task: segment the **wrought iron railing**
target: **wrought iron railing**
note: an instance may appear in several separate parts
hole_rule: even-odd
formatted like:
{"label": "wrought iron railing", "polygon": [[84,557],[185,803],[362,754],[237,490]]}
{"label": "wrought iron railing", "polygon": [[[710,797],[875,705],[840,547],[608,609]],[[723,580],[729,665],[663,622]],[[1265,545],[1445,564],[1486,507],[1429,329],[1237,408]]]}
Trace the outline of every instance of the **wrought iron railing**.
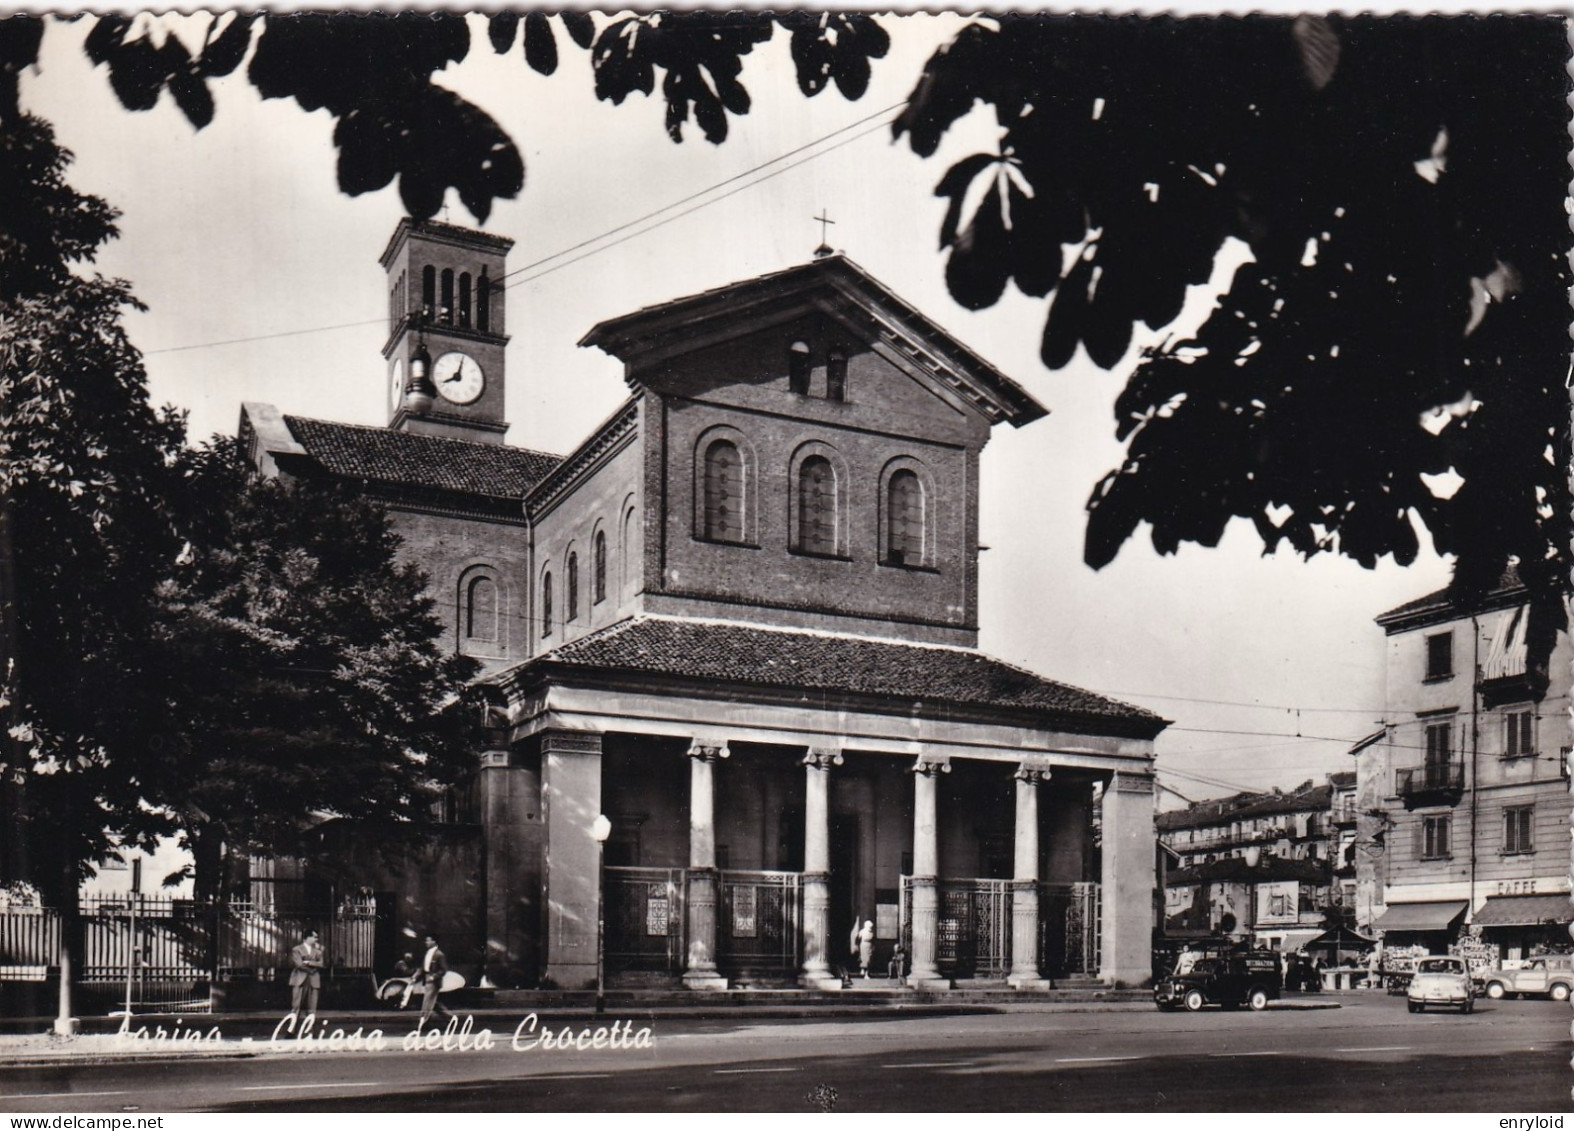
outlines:
{"label": "wrought iron railing", "polygon": [[793,973],[799,965],[801,929],[801,874],[794,872],[722,871],[718,907],[717,938],[717,963],[723,969]]}
{"label": "wrought iron railing", "polygon": [[609,973],[635,970],[681,973],[686,956],[685,932],[685,869],[617,866],[605,868],[606,963]]}
{"label": "wrought iron railing", "polygon": [[[290,952],[306,929],[319,932],[331,973],[360,973],[372,970],[375,917],[371,902],[350,900],[314,915],[283,916],[259,912],[246,903],[215,904],[207,901],[137,895],[85,896],[79,905],[80,949],[76,980],[84,985],[132,985],[132,997],[140,999],[139,987],[173,983],[193,985],[240,977],[271,978],[290,967]],[[61,917],[56,909],[0,907],[0,966],[59,966],[63,936]]]}
{"label": "wrought iron railing", "polygon": [[1404,768],[1397,771],[1398,792],[1401,797],[1430,792],[1453,792],[1462,791],[1464,787],[1464,765],[1462,761],[1430,762],[1421,766]]}

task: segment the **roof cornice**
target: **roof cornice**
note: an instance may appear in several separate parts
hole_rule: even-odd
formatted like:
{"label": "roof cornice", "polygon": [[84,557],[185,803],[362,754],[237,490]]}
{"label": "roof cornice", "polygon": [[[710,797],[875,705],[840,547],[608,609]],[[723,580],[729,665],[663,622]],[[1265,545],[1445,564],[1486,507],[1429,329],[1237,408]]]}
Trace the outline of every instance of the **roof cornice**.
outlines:
{"label": "roof cornice", "polygon": [[641,394],[630,398],[581,444],[525,494],[524,512],[533,517],[551,510],[575,485],[635,439]]}

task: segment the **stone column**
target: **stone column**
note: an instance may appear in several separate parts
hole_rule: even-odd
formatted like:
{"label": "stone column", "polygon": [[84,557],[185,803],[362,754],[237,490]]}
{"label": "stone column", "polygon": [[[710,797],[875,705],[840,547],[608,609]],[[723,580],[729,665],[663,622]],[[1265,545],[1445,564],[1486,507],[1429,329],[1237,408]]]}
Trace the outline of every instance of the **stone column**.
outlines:
{"label": "stone column", "polygon": [[546,956],[542,979],[544,987],[558,989],[587,989],[595,987],[598,920],[598,847],[591,832],[594,820],[601,812],[601,734],[577,731],[546,731],[541,734],[541,781],[543,816],[547,827],[546,846],[545,918]]}
{"label": "stone column", "polygon": [[804,959],[799,982],[807,988],[823,989],[840,986],[840,980],[831,973],[828,959],[829,937],[829,786],[831,768],[844,762],[841,752],[833,747],[810,747],[803,760],[806,770],[806,782],[804,870],[802,877],[803,915],[802,939]]}
{"label": "stone column", "polygon": [[726,989],[727,981],[718,974],[715,961],[719,876],[715,861],[714,794],[713,770],[715,762],[730,755],[726,744],[693,744],[688,751],[691,774],[690,799],[690,866],[688,872],[687,910],[687,967],[681,981],[690,989]]}
{"label": "stone column", "polygon": [[919,989],[951,989],[949,979],[942,978],[937,966],[938,915],[938,869],[936,775],[951,770],[948,761],[920,756],[912,769],[914,776],[913,874],[911,884],[912,947],[910,985]]}
{"label": "stone column", "polygon": [[1150,773],[1118,772],[1106,788],[1102,800],[1102,907],[1100,980],[1111,986],[1140,986],[1151,980],[1151,955],[1155,869],[1154,779]]}
{"label": "stone column", "polygon": [[1050,771],[1047,767],[1023,762],[1016,772],[1013,900],[1012,905],[1012,966],[1007,982],[1015,989],[1047,989],[1050,983],[1041,976],[1038,963],[1039,923],[1039,881],[1038,791],[1040,783],[1050,779]]}
{"label": "stone column", "polygon": [[543,825],[541,818],[541,787],[539,771],[502,745],[482,753],[478,780],[478,801],[484,846],[483,867],[486,919],[485,975],[497,987],[515,987],[534,983],[539,973],[539,930]]}

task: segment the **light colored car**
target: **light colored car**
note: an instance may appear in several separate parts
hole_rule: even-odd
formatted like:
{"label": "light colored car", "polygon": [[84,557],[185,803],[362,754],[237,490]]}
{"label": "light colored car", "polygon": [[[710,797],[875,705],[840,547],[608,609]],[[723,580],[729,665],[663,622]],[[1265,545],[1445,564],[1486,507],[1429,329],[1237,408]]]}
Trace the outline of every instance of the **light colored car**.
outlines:
{"label": "light colored car", "polygon": [[1417,959],[1414,973],[1407,991],[1409,1013],[1419,1013],[1429,1006],[1456,1008],[1463,1013],[1473,1012],[1474,990],[1465,959],[1455,956],[1429,956]]}
{"label": "light colored car", "polygon": [[1482,979],[1486,996],[1493,999],[1518,995],[1545,995],[1556,1001],[1567,1001],[1574,992],[1574,955],[1546,955],[1529,960],[1518,970],[1493,969],[1486,972]]}

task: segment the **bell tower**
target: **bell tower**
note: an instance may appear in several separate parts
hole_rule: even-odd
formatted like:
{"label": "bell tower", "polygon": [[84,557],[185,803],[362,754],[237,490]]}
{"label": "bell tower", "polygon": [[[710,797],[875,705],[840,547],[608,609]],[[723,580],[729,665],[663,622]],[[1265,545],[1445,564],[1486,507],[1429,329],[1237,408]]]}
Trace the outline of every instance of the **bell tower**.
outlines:
{"label": "bell tower", "polygon": [[380,258],[387,280],[389,299],[389,335],[382,352],[386,360],[389,394],[389,427],[409,432],[487,443],[501,443],[508,426],[504,418],[506,332],[502,280],[512,239],[437,221],[419,221],[402,218]]}

